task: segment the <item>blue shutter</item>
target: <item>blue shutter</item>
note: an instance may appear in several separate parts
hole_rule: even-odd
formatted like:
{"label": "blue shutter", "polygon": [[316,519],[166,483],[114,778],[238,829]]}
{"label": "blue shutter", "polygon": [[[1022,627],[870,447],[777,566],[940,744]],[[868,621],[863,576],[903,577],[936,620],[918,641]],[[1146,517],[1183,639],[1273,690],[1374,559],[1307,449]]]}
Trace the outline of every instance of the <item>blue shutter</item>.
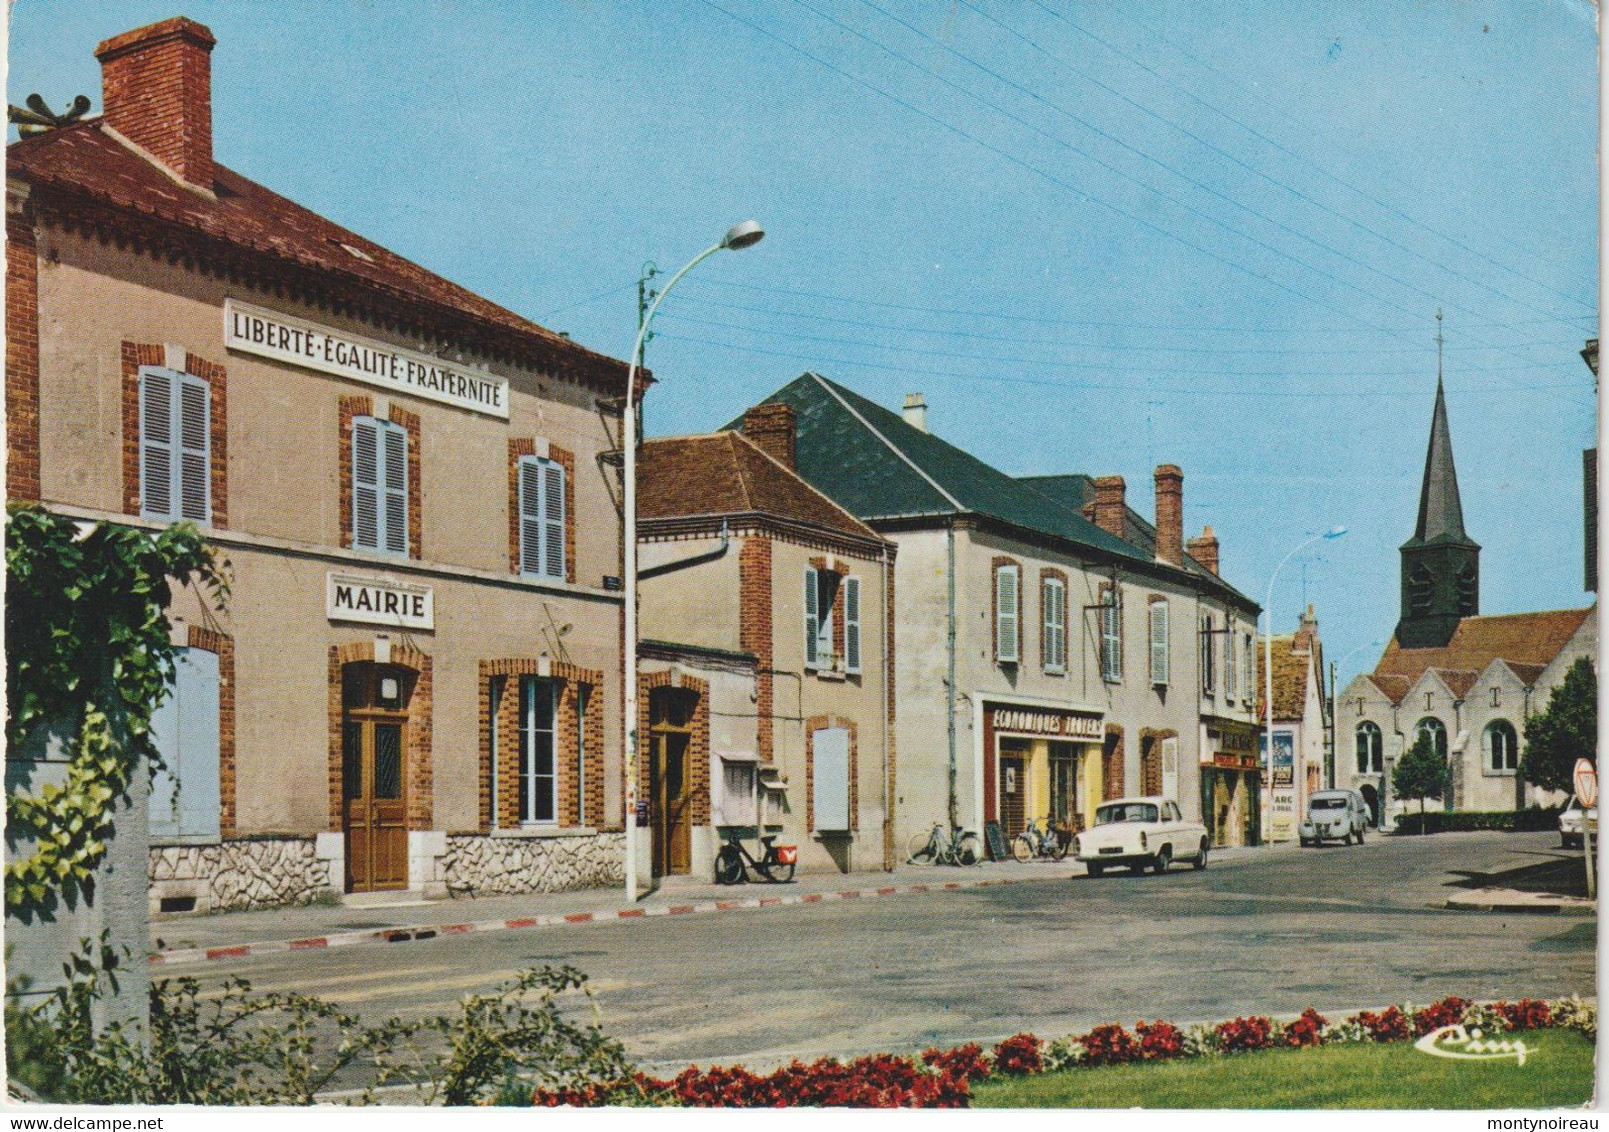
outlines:
{"label": "blue shutter", "polygon": [[178,406],[176,434],[179,464],[177,514],[183,519],[205,524],[210,521],[210,388],[204,381],[185,375],[177,381]]}
{"label": "blue shutter", "polygon": [[162,758],[163,765],[154,768],[148,802],[149,834],[154,837],[178,837],[180,829],[179,818],[178,785],[180,770],[180,715],[176,686],[170,685],[165,690],[165,695],[151,715],[150,730],[152,742]]}
{"label": "blue shutter", "polygon": [[845,668],[848,673],[859,673],[861,669],[861,626],[860,603],[860,578],[850,577],[844,581],[845,591],[844,613],[845,619]]}
{"label": "blue shutter", "polygon": [[541,574],[541,547],[542,535],[541,512],[541,465],[533,456],[520,459],[518,474],[518,498],[520,542],[520,573],[528,575]]}
{"label": "blue shutter", "polygon": [[152,717],[152,738],[165,764],[154,773],[148,807],[150,835],[157,838],[215,839],[219,837],[220,786],[219,779],[220,676],[219,659],[216,653],[194,649],[182,649],[176,659],[175,682]]}
{"label": "blue shutter", "polygon": [[385,543],[382,549],[391,554],[406,555],[409,547],[407,486],[408,474],[407,434],[405,430],[395,425],[387,424],[381,432],[384,443],[384,469]]}
{"label": "blue shutter", "polygon": [[141,515],[169,519],[176,515],[173,499],[174,466],[176,462],[174,448],[174,375],[168,371],[145,369],[140,372],[140,499]]}
{"label": "blue shutter", "polygon": [[380,524],[381,473],[379,455],[379,423],[369,418],[354,419],[352,428],[353,464],[353,540],[356,547],[378,551],[381,547]]}
{"label": "blue shutter", "polygon": [[567,577],[565,546],[565,471],[562,465],[552,461],[542,461],[543,484],[541,505],[542,551],[541,572],[548,577],[562,580]]}
{"label": "blue shutter", "polygon": [[815,731],[812,738],[812,763],[814,828],[819,831],[846,831],[850,830],[849,811],[849,734],[846,728],[828,728]]}

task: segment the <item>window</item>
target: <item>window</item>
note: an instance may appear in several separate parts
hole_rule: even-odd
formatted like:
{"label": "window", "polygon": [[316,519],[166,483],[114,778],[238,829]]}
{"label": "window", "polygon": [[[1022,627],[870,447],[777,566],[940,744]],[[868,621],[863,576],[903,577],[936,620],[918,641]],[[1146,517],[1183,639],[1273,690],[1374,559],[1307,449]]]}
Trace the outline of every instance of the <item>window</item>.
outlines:
{"label": "window", "polygon": [[1425,717],[1419,721],[1415,728],[1415,736],[1423,734],[1429,735],[1434,746],[1435,751],[1440,757],[1445,758],[1448,752],[1448,744],[1447,733],[1444,723],[1435,717]]}
{"label": "window", "polygon": [[217,653],[188,648],[179,650],[174,681],[167,696],[151,715],[151,737],[165,764],[153,774],[148,806],[151,837],[217,840],[219,836],[220,787],[219,782],[220,668]]}
{"label": "window", "polygon": [[1357,773],[1362,774],[1382,773],[1383,769],[1383,743],[1381,730],[1374,722],[1362,721],[1355,730],[1355,742]]}
{"label": "window", "polygon": [[1200,638],[1200,661],[1202,690],[1204,694],[1213,695],[1216,679],[1215,666],[1216,652],[1213,614],[1204,614],[1201,619]]}
{"label": "window", "polygon": [[1066,672],[1066,584],[1060,577],[1048,575],[1042,578],[1042,589],[1041,596],[1043,617],[1042,654],[1043,665],[1046,671],[1056,673]]}
{"label": "window", "polygon": [[1483,750],[1487,772],[1497,774],[1515,773],[1518,767],[1518,745],[1515,729],[1507,721],[1497,720],[1488,725],[1483,734]]}
{"label": "window", "polygon": [[1237,674],[1235,636],[1233,632],[1229,631],[1224,634],[1224,645],[1223,668],[1225,700],[1232,702],[1237,696]]}
{"label": "window", "polygon": [[139,411],[140,507],[141,516],[177,521],[186,520],[204,524],[211,522],[210,385],[197,377],[162,368],[147,367],[140,369]]}
{"label": "window", "polygon": [[409,549],[407,484],[408,478],[407,433],[400,425],[370,417],[356,417],[352,421],[353,471],[353,546],[386,554],[406,555]]}
{"label": "window", "polygon": [[1020,568],[1012,563],[995,567],[995,632],[996,660],[1002,664],[1015,664],[1019,662],[1020,652]]}
{"label": "window", "polygon": [[755,763],[743,761],[723,761],[721,806],[719,824],[727,826],[755,826],[758,821],[757,798],[757,768]]}
{"label": "window", "polygon": [[1421,617],[1430,615],[1432,605],[1433,575],[1429,568],[1422,563],[1414,565],[1410,573],[1409,584],[1409,617]]}
{"label": "window", "polygon": [[805,638],[805,665],[808,670],[835,669],[833,619],[839,576],[831,571],[807,567],[804,572]]}
{"label": "window", "polygon": [[520,458],[518,482],[519,534],[520,542],[519,559],[521,575],[561,579],[567,578],[565,536],[565,468],[553,460],[529,456]]}
{"label": "window", "polygon": [[849,794],[849,730],[841,726],[815,730],[811,735],[813,828],[818,831],[850,831]]}
{"label": "window", "polygon": [[519,796],[519,813],[522,824],[552,824],[557,821],[556,804],[557,793],[556,770],[556,685],[550,681],[525,675],[520,682],[519,742],[520,746]]}
{"label": "window", "polygon": [[1157,599],[1150,604],[1149,611],[1151,683],[1156,686],[1166,686],[1170,680],[1169,606],[1166,599]]}
{"label": "window", "polygon": [[1478,586],[1476,570],[1473,566],[1465,565],[1458,570],[1456,578],[1459,612],[1461,616],[1471,616],[1475,614],[1478,606]]}
{"label": "window", "polygon": [[845,635],[844,639],[845,655],[845,670],[853,675],[861,672],[861,627],[860,604],[860,579],[853,577],[847,577],[843,580]]}
{"label": "window", "polygon": [[1119,682],[1122,677],[1122,653],[1121,608],[1115,588],[1107,588],[1103,594],[1100,610],[1101,626],[1101,659],[1102,679],[1108,682]]}

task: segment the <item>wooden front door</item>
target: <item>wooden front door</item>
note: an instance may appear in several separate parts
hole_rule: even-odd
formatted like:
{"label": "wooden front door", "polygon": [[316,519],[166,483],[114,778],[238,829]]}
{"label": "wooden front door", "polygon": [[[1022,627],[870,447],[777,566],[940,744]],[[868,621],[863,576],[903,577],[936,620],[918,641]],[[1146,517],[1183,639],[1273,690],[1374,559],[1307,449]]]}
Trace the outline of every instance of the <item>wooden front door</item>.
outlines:
{"label": "wooden front door", "polygon": [[1026,827],[1026,796],[1027,792],[1026,761],[1022,756],[1002,754],[999,758],[999,810],[1002,830],[1007,838],[1013,837]]}
{"label": "wooden front door", "polygon": [[405,767],[407,716],[401,709],[410,682],[402,670],[364,663],[348,665],[344,680],[343,757],[344,830],[346,845],[346,889],[355,892],[406,888],[408,880]]}
{"label": "wooden front door", "polygon": [[652,856],[654,876],[689,874],[691,869],[690,778],[687,754],[689,736],[686,732],[665,728],[651,732],[650,779],[650,807],[652,818]]}

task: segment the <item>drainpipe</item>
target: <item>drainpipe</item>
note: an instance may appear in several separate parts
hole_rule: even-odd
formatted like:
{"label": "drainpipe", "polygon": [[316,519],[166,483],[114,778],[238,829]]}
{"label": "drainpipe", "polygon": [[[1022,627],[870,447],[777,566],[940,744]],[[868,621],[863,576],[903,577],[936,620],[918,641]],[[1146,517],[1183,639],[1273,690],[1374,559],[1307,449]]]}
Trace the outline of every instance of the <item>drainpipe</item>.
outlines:
{"label": "drainpipe", "polygon": [[894,865],[895,820],[895,772],[893,763],[889,756],[890,720],[893,710],[892,689],[890,679],[891,660],[893,645],[890,631],[894,623],[891,616],[892,568],[888,546],[882,548],[882,598],[883,616],[879,636],[882,641],[882,682],[883,698],[882,725],[882,749],[884,769],[884,871],[891,871]]}
{"label": "drainpipe", "polygon": [[669,562],[638,570],[638,577],[640,581],[670,573],[688,567],[721,558],[728,551],[730,543],[729,522],[723,519],[720,535],[720,543],[718,547],[680,560]]}
{"label": "drainpipe", "polygon": [[947,685],[946,695],[948,752],[948,820],[952,828],[959,825],[957,785],[957,741],[955,719],[956,648],[957,644],[955,535],[953,517],[947,528]]}

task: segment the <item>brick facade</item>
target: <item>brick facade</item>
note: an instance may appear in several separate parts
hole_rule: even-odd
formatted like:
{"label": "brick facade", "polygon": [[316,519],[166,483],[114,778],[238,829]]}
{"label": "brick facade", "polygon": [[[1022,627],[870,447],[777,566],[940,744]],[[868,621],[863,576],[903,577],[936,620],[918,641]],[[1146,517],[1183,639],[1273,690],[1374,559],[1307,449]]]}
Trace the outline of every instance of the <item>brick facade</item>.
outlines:
{"label": "brick facade", "polygon": [[772,763],[774,756],[774,678],[770,670],[774,665],[772,543],[767,537],[752,537],[744,540],[739,553],[739,623],[740,649],[755,656],[757,661],[756,698],[758,755],[762,763]]}
{"label": "brick facade", "polygon": [[[121,391],[123,508],[125,514],[138,515],[141,510],[140,396],[139,369],[143,366],[167,366],[168,352],[162,344],[134,343],[126,340],[121,343],[120,355],[122,379]],[[210,446],[209,488],[211,496],[210,527],[228,529],[228,472],[227,371],[224,365],[209,361],[192,352],[186,352],[183,372],[206,381],[210,392],[209,432]]]}
{"label": "brick facade", "polygon": [[221,837],[228,838],[235,836],[236,810],[236,707],[234,642],[230,635],[189,624],[186,643],[188,647],[216,653],[219,664],[219,828]]}
{"label": "brick facade", "polygon": [[354,521],[354,479],[352,441],[353,418],[373,415],[373,399],[366,395],[342,395],[338,403],[338,421],[339,517],[340,521],[339,546],[350,549],[353,545]]}
{"label": "brick facade", "polygon": [[190,184],[209,189],[213,184],[210,55],[216,40],[206,27],[180,16],[106,40],[97,47],[96,56],[102,65],[104,121],[147,151]]}
{"label": "brick facade", "polygon": [[[555,722],[556,742],[555,763],[557,824],[562,827],[603,826],[603,673],[565,662],[549,661],[547,677],[559,690]],[[481,713],[480,786],[480,818],[482,832],[488,832],[494,828],[517,829],[522,824],[519,803],[519,678],[540,675],[542,663],[538,658],[509,658],[479,663],[479,694]],[[576,769],[584,751],[585,807]],[[492,700],[493,686],[501,680],[497,703]],[[493,751],[493,719],[499,748]],[[496,779],[496,798],[492,796],[492,779]],[[585,688],[585,711],[579,704]]]}
{"label": "brick facade", "polygon": [[[434,819],[432,746],[433,742],[433,661],[429,655],[408,647],[392,645],[390,664],[413,672],[414,686],[408,701],[405,752],[406,823],[409,830],[430,830]],[[375,661],[374,643],[371,639],[328,648],[328,714],[329,718],[328,785],[330,808],[330,831],[341,832],[344,822],[342,731],[344,719],[342,696],[342,671],[345,664]]]}
{"label": "brick facade", "polygon": [[422,514],[423,506],[422,483],[421,424],[419,414],[393,404],[390,408],[390,421],[405,430],[407,435],[408,479],[407,489],[408,499],[408,556],[412,559],[422,559]]}
{"label": "brick facade", "polygon": [[859,831],[858,803],[858,728],[854,721],[834,715],[817,715],[807,718],[805,730],[806,790],[807,797],[806,816],[806,829],[815,831],[814,736],[818,731],[829,728],[839,727],[848,730],[849,763],[848,767],[849,815],[850,832]]}
{"label": "brick facade", "polygon": [[39,355],[38,264],[35,231],[28,212],[13,212],[8,201],[6,224],[6,427],[7,431],[6,494],[8,500],[34,502],[41,497]]}
{"label": "brick facade", "polygon": [[1162,743],[1165,739],[1178,737],[1178,733],[1172,729],[1142,728],[1139,733],[1141,758],[1140,763],[1140,794],[1147,796],[1161,795],[1163,791],[1163,766]]}
{"label": "brick facade", "polygon": [[[508,516],[510,573],[521,574],[521,521],[519,509],[519,460],[524,457],[534,457],[538,451],[534,438],[512,438],[508,439]],[[547,457],[564,468],[565,580],[573,584],[576,580],[576,535],[577,525],[574,505],[576,464],[573,452],[550,444]]]}
{"label": "brick facade", "polygon": [[1124,737],[1122,725],[1107,723],[1105,731],[1102,766],[1103,780],[1103,800],[1110,800],[1124,796],[1126,787]]}

